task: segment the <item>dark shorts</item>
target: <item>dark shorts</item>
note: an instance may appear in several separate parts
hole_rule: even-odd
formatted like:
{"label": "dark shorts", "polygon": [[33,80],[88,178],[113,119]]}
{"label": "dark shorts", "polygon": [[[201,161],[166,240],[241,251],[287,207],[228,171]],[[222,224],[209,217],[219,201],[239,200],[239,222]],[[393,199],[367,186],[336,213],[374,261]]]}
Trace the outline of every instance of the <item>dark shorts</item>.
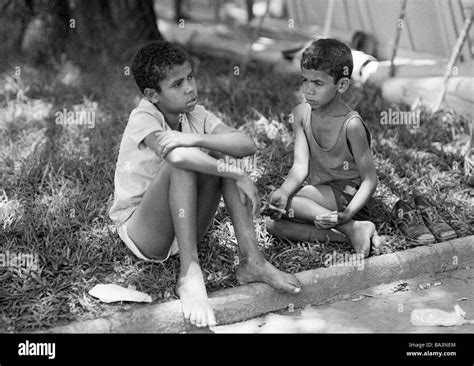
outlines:
{"label": "dark shorts", "polygon": [[[330,182],[323,184],[332,188],[336,202],[338,212],[343,212],[347,207],[353,198],[359,188],[359,186],[354,182],[350,180],[339,180]],[[365,221],[371,221],[373,208],[374,204],[372,197],[367,204],[353,217],[354,220]],[[291,198],[297,195],[298,193],[304,186],[302,186],[293,194],[288,203],[288,207],[292,206],[291,205]]]}
{"label": "dark shorts", "polygon": [[[359,188],[359,186],[354,182],[350,180],[338,180],[324,184],[332,188],[335,198],[337,206],[338,211],[343,212],[347,207],[353,198]],[[367,204],[361,208],[357,214],[352,218],[355,220],[365,221],[368,220],[370,221],[372,214],[373,202],[371,198]]]}

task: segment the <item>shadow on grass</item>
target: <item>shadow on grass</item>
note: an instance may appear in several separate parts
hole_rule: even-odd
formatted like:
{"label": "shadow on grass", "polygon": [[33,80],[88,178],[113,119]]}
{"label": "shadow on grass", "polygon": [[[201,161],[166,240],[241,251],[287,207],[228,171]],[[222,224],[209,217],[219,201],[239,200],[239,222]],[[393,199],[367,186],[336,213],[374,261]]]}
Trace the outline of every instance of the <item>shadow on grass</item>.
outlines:
{"label": "shadow on grass", "polygon": [[[38,254],[40,264],[38,270],[31,270],[15,265],[0,268],[2,322],[4,331],[22,331],[50,327],[74,320],[95,318],[134,306],[129,304],[104,305],[87,294],[88,290],[98,283],[114,283],[149,293],[156,303],[176,298],[174,286],[179,273],[179,258],[172,258],[163,265],[144,263],[133,256],[117,236],[107,215],[107,209],[113,190],[113,180],[118,147],[129,113],[137,101],[138,93],[130,77],[123,74],[124,66],[109,59],[106,65],[96,64],[90,68],[79,67],[80,76],[75,85],[68,87],[56,79],[57,70],[40,69],[27,71],[22,75],[23,94],[3,92],[4,101],[0,102],[0,113],[8,117],[0,122],[0,154],[4,159],[2,182],[7,198],[2,201],[1,248],[3,252]],[[444,137],[446,125],[441,123],[438,130],[429,129],[430,115],[414,136],[408,131],[382,128],[376,119],[380,112],[377,108],[387,108],[371,89],[365,89],[360,111],[373,130],[376,164],[380,180],[377,190],[374,220],[380,233],[392,237],[381,253],[387,253],[408,248],[407,244],[390,223],[390,208],[398,197],[412,193],[415,187],[433,202],[445,219],[456,215],[464,237],[472,232],[473,219],[468,212],[459,173],[451,170],[452,161],[461,161],[461,144]],[[242,79],[233,76],[233,62],[201,56],[202,60],[197,80],[201,103],[229,124],[241,128],[254,138],[259,148],[257,164],[250,173],[264,199],[282,183],[292,164],[293,137],[287,117],[296,101],[294,93],[298,86],[298,81],[274,74],[264,67],[252,65]],[[225,210],[219,210],[211,230],[200,244],[199,256],[209,291],[237,286],[235,276],[237,248],[232,226]],[[293,273],[324,266],[322,259],[325,254],[352,252],[349,244],[322,242],[291,242],[272,237],[266,230],[263,218],[259,217],[254,223],[261,250],[276,267]],[[56,124],[55,113],[65,108],[95,111],[95,127],[61,125]],[[464,122],[454,119],[449,127],[457,137],[464,133]],[[437,153],[439,145],[428,144],[427,140],[438,141],[446,153]],[[64,61],[61,68],[74,67]],[[416,155],[412,151],[421,151],[426,155]]]}

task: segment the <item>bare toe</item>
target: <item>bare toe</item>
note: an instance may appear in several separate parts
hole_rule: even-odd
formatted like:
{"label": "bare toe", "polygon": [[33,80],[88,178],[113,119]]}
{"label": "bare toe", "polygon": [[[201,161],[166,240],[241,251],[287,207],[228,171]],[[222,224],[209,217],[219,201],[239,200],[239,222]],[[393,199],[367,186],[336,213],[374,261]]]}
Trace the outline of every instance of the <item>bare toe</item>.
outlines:
{"label": "bare toe", "polygon": [[205,318],[205,314],[199,314],[197,317],[196,322],[196,326],[199,327],[207,327],[207,323]]}
{"label": "bare toe", "polygon": [[190,317],[189,320],[191,324],[196,325],[196,314],[193,312]]}
{"label": "bare toe", "polygon": [[217,321],[216,321],[214,313],[212,311],[208,311],[207,316],[208,322],[208,326],[210,327],[215,326],[217,325]]}
{"label": "bare toe", "polygon": [[244,283],[261,282],[267,283],[269,285],[279,292],[284,292],[294,294],[301,292],[301,285],[295,275],[280,271],[264,259],[258,259],[256,260],[242,261],[237,271],[237,277],[239,281]]}
{"label": "bare toe", "polygon": [[214,318],[212,309],[209,304],[202,274],[200,268],[197,263],[192,263],[186,272],[186,276],[180,276],[176,287],[176,291],[181,301],[184,318],[191,324],[200,327],[207,327]]}
{"label": "bare toe", "polygon": [[383,242],[383,238],[378,235],[377,232],[375,232],[371,239],[371,244],[373,249],[378,250],[382,246]]}

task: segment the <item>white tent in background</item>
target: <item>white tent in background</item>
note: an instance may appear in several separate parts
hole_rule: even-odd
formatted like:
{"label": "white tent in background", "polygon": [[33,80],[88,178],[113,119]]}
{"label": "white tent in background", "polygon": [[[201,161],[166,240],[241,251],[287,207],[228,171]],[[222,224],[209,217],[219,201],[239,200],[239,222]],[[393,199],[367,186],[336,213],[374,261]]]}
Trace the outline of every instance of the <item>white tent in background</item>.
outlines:
{"label": "white tent in background", "polygon": [[[273,7],[271,2],[282,1],[286,4],[287,15],[274,19],[260,8],[259,15],[250,24],[239,22],[233,13],[235,7],[229,7],[221,23],[216,23],[211,10],[199,9],[213,19],[206,24],[187,22],[185,27],[179,27],[173,22],[162,21],[158,23],[161,32],[167,39],[198,48],[210,50],[217,54],[232,54],[245,61],[251,58],[264,62],[273,63],[283,72],[299,72],[299,57],[306,43],[321,37],[333,37],[352,45],[355,68],[352,77],[356,82],[363,83],[368,80],[382,86],[388,100],[398,100],[410,104],[418,99],[436,109],[440,95],[445,95],[444,99],[450,107],[462,113],[472,114],[474,99],[473,57],[470,38],[466,37],[457,51],[456,45],[460,38],[466,18],[471,16],[463,14],[474,4],[474,0],[463,0],[464,4],[459,0],[266,0],[254,5]],[[362,34],[375,41],[376,53],[364,47],[360,48],[353,41],[356,34]],[[454,57],[453,70],[445,79],[447,66]],[[293,62],[285,62],[284,58],[292,58]],[[375,54],[376,58],[367,53]]]}
{"label": "white tent in background", "polygon": [[[464,17],[462,3],[458,0],[407,0],[405,19],[403,24],[396,24],[399,18],[402,1],[386,0],[360,0],[356,1],[340,0],[300,0],[287,2],[289,17],[294,20],[295,26],[313,36],[321,36],[328,20],[326,16],[329,9],[329,4],[333,3],[332,15],[330,19],[330,36],[350,43],[355,32],[361,31],[374,36],[377,41],[377,59],[382,60],[390,60],[396,32],[399,25],[402,29],[398,53],[399,57],[414,58],[428,58],[442,61],[449,59],[453,47],[458,37],[464,22]],[[472,60],[472,55],[470,42],[468,39],[461,52],[461,60],[466,62]]]}

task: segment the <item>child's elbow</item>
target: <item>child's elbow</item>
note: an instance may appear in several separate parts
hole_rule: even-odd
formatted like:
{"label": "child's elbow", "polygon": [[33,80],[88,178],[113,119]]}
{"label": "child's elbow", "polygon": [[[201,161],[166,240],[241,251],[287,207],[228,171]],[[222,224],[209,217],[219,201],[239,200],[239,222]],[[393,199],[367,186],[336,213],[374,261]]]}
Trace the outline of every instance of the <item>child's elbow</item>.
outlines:
{"label": "child's elbow", "polygon": [[166,155],[165,160],[170,164],[174,166],[178,167],[184,163],[186,158],[185,149],[183,148],[175,148]]}
{"label": "child's elbow", "polygon": [[309,172],[309,168],[308,165],[301,162],[295,161],[292,167],[292,173],[296,176],[298,180],[302,182],[303,181],[307,178]]}
{"label": "child's elbow", "polygon": [[247,149],[247,154],[245,155],[253,155],[257,153],[257,147],[255,143],[251,140],[249,138],[249,143]]}
{"label": "child's elbow", "polygon": [[250,138],[246,136],[245,139],[245,141],[241,146],[239,157],[243,157],[253,155],[256,153],[257,153],[257,147],[253,140]]}

